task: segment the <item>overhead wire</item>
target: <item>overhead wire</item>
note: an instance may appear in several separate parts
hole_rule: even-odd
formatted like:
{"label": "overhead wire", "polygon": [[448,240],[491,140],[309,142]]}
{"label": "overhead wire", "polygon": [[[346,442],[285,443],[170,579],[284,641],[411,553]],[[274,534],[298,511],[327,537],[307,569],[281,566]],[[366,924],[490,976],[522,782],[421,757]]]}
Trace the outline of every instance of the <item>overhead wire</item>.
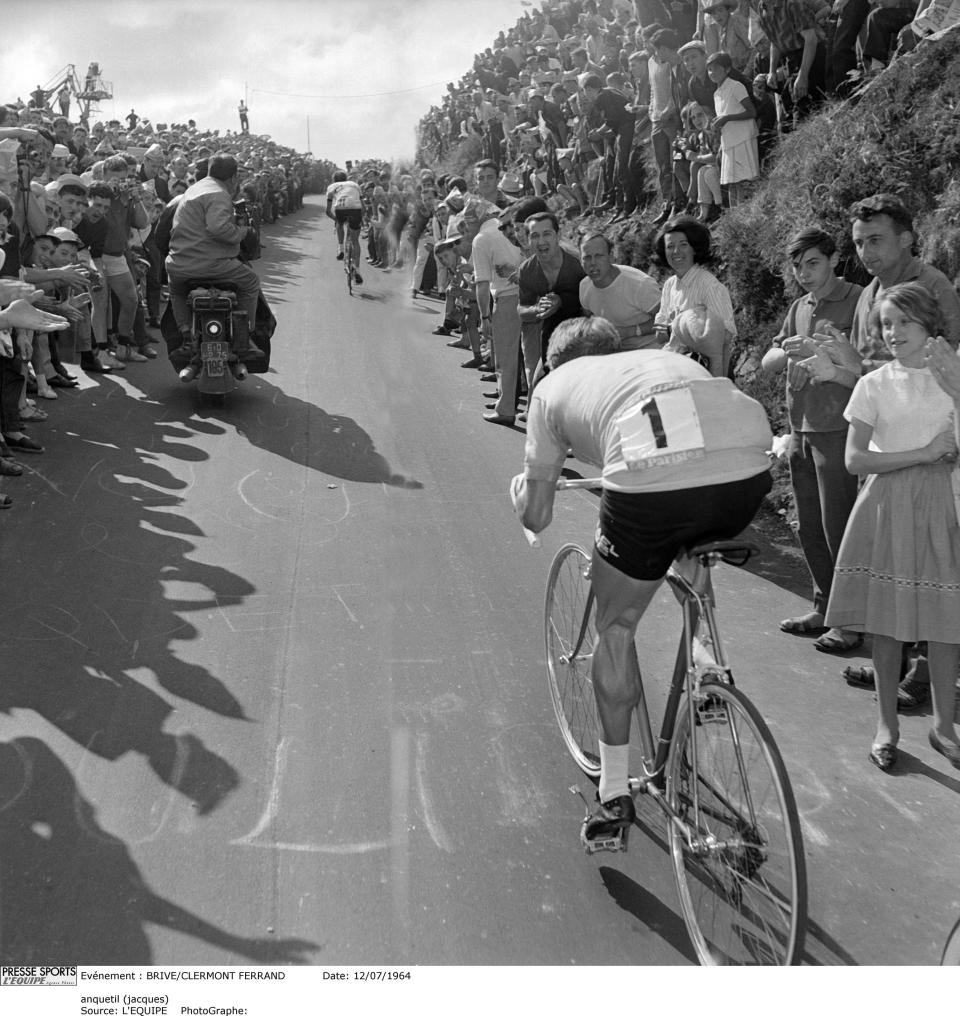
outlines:
{"label": "overhead wire", "polygon": [[293,93],[282,91],[274,91],[252,87],[249,92],[264,94],[289,97],[332,100],[374,98],[409,93],[443,86],[446,82],[436,82],[415,87],[372,93],[349,95],[332,95]]}

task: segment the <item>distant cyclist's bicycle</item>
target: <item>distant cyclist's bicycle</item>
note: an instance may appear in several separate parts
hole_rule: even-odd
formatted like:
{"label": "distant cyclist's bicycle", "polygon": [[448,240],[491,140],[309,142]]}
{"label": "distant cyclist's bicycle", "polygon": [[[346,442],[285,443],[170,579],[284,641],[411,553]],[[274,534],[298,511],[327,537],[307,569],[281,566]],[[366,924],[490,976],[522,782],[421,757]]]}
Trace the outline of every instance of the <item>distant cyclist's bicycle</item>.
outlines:
{"label": "distant cyclist's bicycle", "polygon": [[[719,560],[742,566],[756,549],[746,542],[724,541],[693,547],[675,561],[666,578],[682,608],[683,629],[659,737],[654,741],[644,692],[636,709],[641,751],[641,774],[629,779],[631,795],[648,794],[665,814],[673,864],[683,917],[702,964],[749,964],[786,965],[798,962],[802,954],[807,916],[807,885],[800,821],[786,769],[770,731],[754,705],[736,687],[721,644],[714,608],[711,569]],[[545,641],[550,691],[559,726],[568,750],[583,773],[596,782],[600,775],[600,726],[590,673],[596,636],[590,553],[573,543],[559,549],[550,567],[545,602]],[[591,849],[626,850],[624,829]],[[599,479],[560,481],[557,489],[600,487]]]}
{"label": "distant cyclist's bicycle", "polygon": [[355,267],[353,248],[353,244],[348,233],[347,243],[345,244],[344,259],[344,268],[347,282],[348,294],[352,297],[354,281]]}

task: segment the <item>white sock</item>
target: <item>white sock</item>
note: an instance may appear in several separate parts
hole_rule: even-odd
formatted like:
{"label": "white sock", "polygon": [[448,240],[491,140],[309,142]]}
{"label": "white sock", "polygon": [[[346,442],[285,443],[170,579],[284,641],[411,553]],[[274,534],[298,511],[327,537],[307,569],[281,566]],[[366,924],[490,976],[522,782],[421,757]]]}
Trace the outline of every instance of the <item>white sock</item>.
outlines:
{"label": "white sock", "polygon": [[599,786],[599,796],[601,802],[608,802],[620,796],[629,794],[628,781],[628,762],[629,744],[609,745],[600,740],[601,775]]}

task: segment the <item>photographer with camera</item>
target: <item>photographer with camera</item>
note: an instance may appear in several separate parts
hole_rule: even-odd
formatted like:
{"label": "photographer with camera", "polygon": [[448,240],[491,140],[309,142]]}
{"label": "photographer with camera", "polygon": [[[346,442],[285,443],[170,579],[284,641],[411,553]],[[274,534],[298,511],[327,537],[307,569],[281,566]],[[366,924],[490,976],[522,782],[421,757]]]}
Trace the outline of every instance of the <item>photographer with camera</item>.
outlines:
{"label": "photographer with camera", "polygon": [[131,229],[143,229],[149,224],[149,215],[144,205],[142,187],[138,181],[130,179],[127,161],[121,156],[113,156],[104,162],[104,182],[113,195],[106,217],[107,231],[103,247],[102,268],[109,288],[119,302],[115,357],[121,361],[143,362],[157,354],[152,350],[145,354],[146,343],[139,351],[133,338],[134,324],[139,303],[138,291],[127,258]]}
{"label": "photographer with camera", "polygon": [[255,327],[261,282],[253,269],[239,259],[241,243],[254,231],[252,226],[239,226],[235,221],[233,201],[239,189],[239,166],[234,156],[219,152],[209,159],[207,176],[191,186],[178,200],[172,223],[166,266],[169,281],[171,306],[181,334],[189,335],[191,328],[191,313],[187,300],[187,286],[190,281],[205,281],[229,284],[236,288],[240,309],[247,313],[251,336]]}
{"label": "photographer with camera", "polygon": [[49,154],[53,149],[53,137],[48,132],[28,127],[1,127],[0,140],[15,140],[21,143],[16,155],[17,177],[15,184],[11,181],[10,195],[13,206],[12,222],[21,237],[26,235],[37,236],[45,231],[47,224],[44,188],[34,180],[43,172]]}

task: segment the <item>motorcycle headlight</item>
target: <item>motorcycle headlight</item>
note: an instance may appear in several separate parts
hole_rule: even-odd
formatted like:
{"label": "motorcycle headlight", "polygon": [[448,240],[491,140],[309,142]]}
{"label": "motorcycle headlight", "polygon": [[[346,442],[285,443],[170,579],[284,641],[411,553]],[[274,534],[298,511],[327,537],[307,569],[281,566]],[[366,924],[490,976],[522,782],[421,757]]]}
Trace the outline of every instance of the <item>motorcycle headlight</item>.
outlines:
{"label": "motorcycle headlight", "polygon": [[208,336],[212,338],[218,338],[221,334],[223,329],[221,323],[216,320],[209,320],[206,324],[205,329]]}

